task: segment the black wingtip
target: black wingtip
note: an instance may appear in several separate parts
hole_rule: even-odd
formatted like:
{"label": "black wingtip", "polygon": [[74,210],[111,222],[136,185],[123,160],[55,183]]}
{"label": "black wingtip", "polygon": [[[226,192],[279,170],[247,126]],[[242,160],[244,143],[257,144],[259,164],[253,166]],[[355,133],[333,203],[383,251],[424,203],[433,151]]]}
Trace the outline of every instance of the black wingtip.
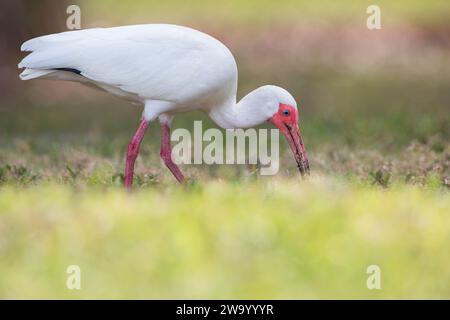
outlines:
{"label": "black wingtip", "polygon": [[65,71],[70,72],[80,75],[81,73],[81,71],[77,69],[71,68],[55,68],[52,70]]}

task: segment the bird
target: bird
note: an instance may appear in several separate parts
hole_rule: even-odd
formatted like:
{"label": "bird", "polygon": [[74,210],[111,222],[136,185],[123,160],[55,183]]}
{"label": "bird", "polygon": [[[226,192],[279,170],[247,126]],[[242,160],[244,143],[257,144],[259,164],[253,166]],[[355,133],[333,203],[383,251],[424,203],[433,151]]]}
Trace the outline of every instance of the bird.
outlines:
{"label": "bird", "polygon": [[298,109],[296,101],[288,91],[276,85],[264,85],[252,91],[237,102],[238,71],[236,61],[230,50],[219,40],[205,33],[188,27],[170,24],[142,24],[104,28],[93,28],[69,31],[41,36],[25,41],[21,46],[21,50],[28,53],[17,66],[23,70],[19,76],[21,80],[46,79],[78,82],[107,92],[136,104],[143,106],[143,111],[137,131],[129,143],[126,158],[124,184],[127,189],[132,187],[135,164],[143,138],[151,122],[159,120],[161,127],[161,140],[160,157],[178,182],[182,183],[186,180],[180,169],[172,160],[170,133],[171,124],[175,114],[195,110],[205,111],[219,127],[224,129],[249,128],[268,122],[276,126],[285,137],[292,151],[301,175],[309,174],[310,169],[308,159],[298,124]]}

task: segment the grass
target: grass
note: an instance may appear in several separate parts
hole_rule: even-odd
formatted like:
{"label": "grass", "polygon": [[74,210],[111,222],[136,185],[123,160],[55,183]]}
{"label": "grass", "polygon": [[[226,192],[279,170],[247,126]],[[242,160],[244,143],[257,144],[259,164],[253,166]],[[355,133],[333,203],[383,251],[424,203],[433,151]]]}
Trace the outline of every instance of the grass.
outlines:
{"label": "grass", "polygon": [[[341,134],[327,143],[306,126],[304,134],[322,143],[308,145],[313,175],[307,180],[301,180],[290,153],[284,144],[280,174],[262,178],[251,166],[182,166],[190,181],[184,186],[178,186],[159,160],[157,139],[145,139],[137,165],[134,193],[127,193],[122,188],[124,157],[128,134],[121,131],[101,134],[94,132],[19,133],[7,132],[0,141],[0,298],[371,298],[450,298],[449,277],[450,213],[449,145],[439,134],[421,141],[417,138],[407,145],[394,148],[381,144],[363,147],[359,141],[351,143]],[[368,290],[366,268],[374,264],[380,266],[382,274],[382,290]],[[82,273],[82,290],[66,289],[68,265],[79,265]]]}
{"label": "grass", "polygon": [[[279,179],[262,182],[227,183],[214,181],[185,187],[146,188],[130,194],[116,188],[89,187],[76,190],[71,187],[52,183],[24,188],[2,187],[0,194],[0,230],[2,235],[0,273],[0,298],[7,298],[449,298],[449,264],[450,196],[438,187],[392,186],[388,191],[365,184],[357,185],[320,176],[314,176],[303,183]],[[379,265],[382,273],[381,290],[368,290],[366,286],[366,268],[372,264]],[[81,266],[82,290],[68,290],[65,285],[68,265]]]}
{"label": "grass", "polygon": [[[117,137],[109,139],[96,134],[22,135],[17,135],[3,144],[0,164],[0,298],[340,298],[450,298],[449,278],[450,202],[448,170],[449,154],[448,143],[437,137],[389,151],[379,145],[364,148],[338,138],[340,149],[335,144],[312,147],[310,153],[313,175],[307,180],[301,180],[289,151],[284,147],[281,170],[277,176],[262,177],[250,166],[182,166],[190,181],[184,186],[179,186],[159,161],[157,143],[147,141],[138,160],[134,193],[127,193],[122,189],[123,155],[127,140],[116,132]],[[67,290],[66,285],[68,265],[79,265],[82,273],[82,290]],[[382,290],[368,290],[366,268],[374,264],[380,266],[382,274]]]}

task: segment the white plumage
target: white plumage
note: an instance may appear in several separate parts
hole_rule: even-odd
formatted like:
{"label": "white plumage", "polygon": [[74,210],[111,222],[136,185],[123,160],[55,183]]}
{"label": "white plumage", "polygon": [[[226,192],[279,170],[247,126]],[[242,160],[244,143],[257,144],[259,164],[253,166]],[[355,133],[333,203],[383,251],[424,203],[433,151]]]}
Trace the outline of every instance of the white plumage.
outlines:
{"label": "white plumage", "polygon": [[241,128],[252,127],[270,119],[276,115],[281,105],[290,106],[295,114],[297,106],[293,97],[285,90],[276,86],[265,86],[258,88],[236,103],[236,96],[238,75],[235,59],[227,47],[213,37],[196,30],[181,26],[158,24],[150,24],[107,28],[98,28],[66,32],[38,37],[25,42],[20,50],[30,52],[19,64],[19,68],[26,68],[19,76],[24,80],[39,78],[74,81],[98,88],[136,103],[145,104],[143,118],[147,123],[159,117],[162,123],[168,125],[175,113],[198,109],[206,111],[217,124],[224,128]]}
{"label": "white plumage", "polygon": [[[99,28],[65,32],[39,37],[25,42],[20,49],[33,52],[18,65],[26,68],[20,76],[24,81],[38,77],[43,78],[84,82],[89,82],[113,94],[138,102],[156,101],[167,102],[172,106],[176,105],[178,111],[210,107],[212,102],[217,103],[229,98],[231,92],[236,92],[237,78],[237,70],[235,61],[231,53],[222,43],[206,34],[189,28],[172,25],[162,25],[153,24],[106,28]],[[80,71],[80,75],[72,72],[53,70],[57,68],[74,69]],[[148,118],[156,116],[149,113]]]}

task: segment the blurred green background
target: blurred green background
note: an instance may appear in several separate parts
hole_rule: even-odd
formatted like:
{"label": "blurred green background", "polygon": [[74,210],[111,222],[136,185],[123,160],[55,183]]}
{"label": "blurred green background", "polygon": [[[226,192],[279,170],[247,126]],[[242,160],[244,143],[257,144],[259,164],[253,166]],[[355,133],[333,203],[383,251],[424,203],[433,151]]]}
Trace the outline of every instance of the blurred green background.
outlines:
{"label": "blurred green background", "polygon": [[[450,121],[450,1],[283,1],[102,1],[0,1],[0,298],[20,297],[207,298],[257,297],[272,298],[450,298],[449,249]],[[302,183],[284,140],[279,174],[274,177],[258,176],[258,166],[182,166],[190,182],[180,189],[159,160],[159,126],[150,126],[137,163],[136,194],[128,197],[120,189],[126,147],[136,128],[142,109],[79,84],[39,80],[19,81],[17,65],[24,55],[19,49],[21,43],[37,35],[66,31],[67,5],[80,5],[82,28],[144,23],[174,23],[196,28],[221,40],[234,53],[239,69],[238,97],[263,84],[278,84],[293,93],[300,104],[300,125],[310,159],[313,177]],[[89,279],[80,292],[65,289],[65,265],[79,263]],[[366,266],[379,263],[387,280],[381,291],[368,291],[365,286]],[[174,126],[192,129],[194,120],[202,119],[205,127],[214,126],[205,114],[194,112],[175,117]],[[366,8],[372,4],[380,5],[382,30],[368,30]]]}

